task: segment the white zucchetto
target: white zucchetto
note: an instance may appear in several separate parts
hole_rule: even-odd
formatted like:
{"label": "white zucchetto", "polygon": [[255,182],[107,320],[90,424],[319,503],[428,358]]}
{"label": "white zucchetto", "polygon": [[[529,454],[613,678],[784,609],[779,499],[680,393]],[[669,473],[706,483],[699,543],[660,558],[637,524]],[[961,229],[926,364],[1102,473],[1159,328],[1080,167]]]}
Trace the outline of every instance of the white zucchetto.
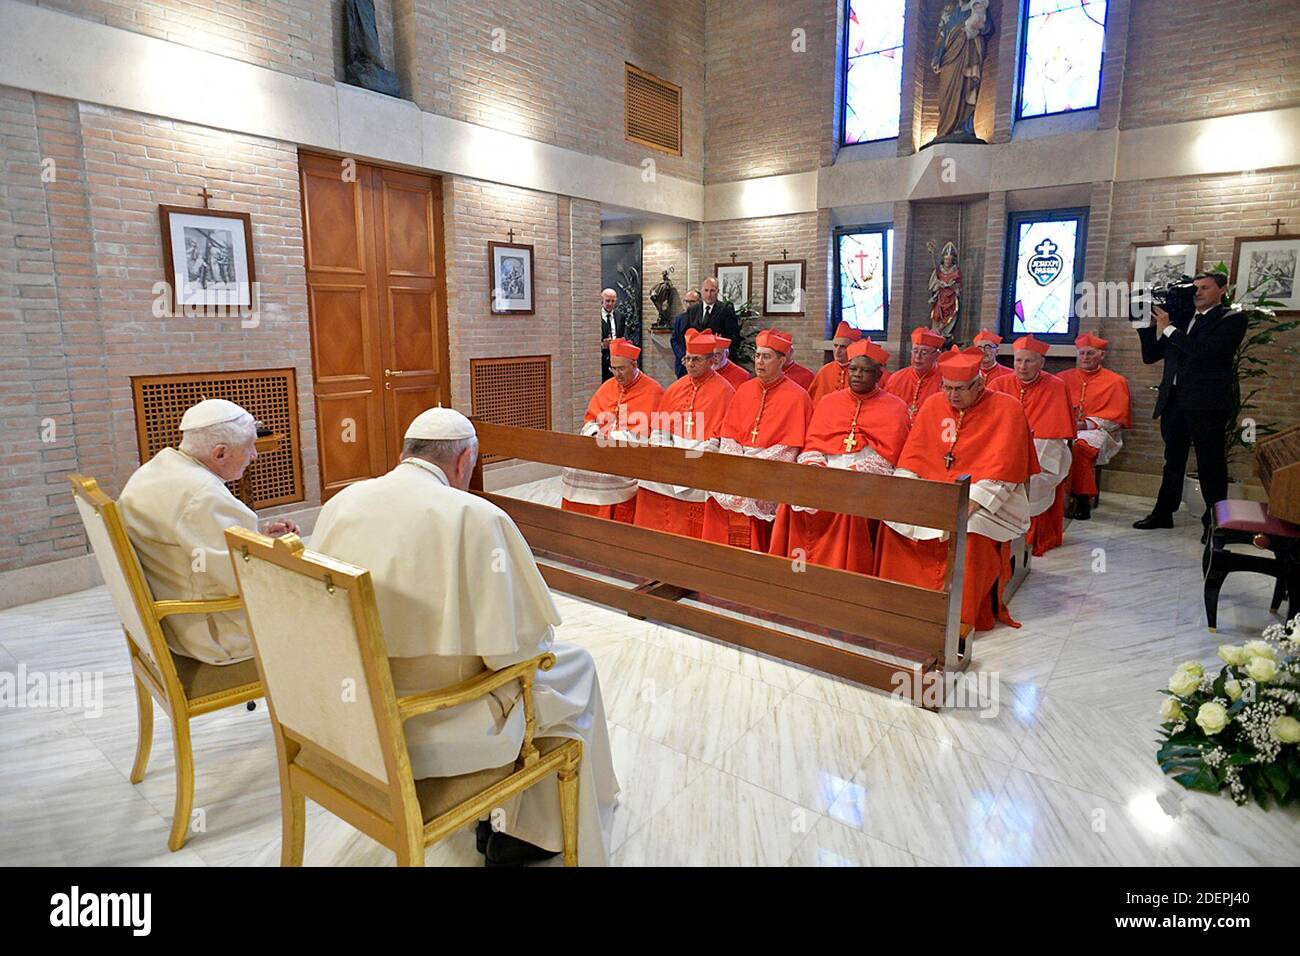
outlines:
{"label": "white zucchetto", "polygon": [[404,438],[409,439],[434,440],[454,440],[475,437],[476,432],[470,420],[456,410],[439,406],[424,411],[413,420],[405,433]]}
{"label": "white zucchetto", "polygon": [[235,403],[222,399],[205,399],[186,410],[178,428],[182,432],[232,421],[245,417],[252,417],[247,411]]}

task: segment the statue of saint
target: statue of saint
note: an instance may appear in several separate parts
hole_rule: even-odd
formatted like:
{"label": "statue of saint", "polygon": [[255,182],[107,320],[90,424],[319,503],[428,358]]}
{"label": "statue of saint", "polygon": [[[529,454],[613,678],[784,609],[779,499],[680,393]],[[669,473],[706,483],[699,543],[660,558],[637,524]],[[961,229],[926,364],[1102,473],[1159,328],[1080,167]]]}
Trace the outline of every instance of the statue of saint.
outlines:
{"label": "statue of saint", "polygon": [[957,249],[951,241],[945,244],[939,257],[935,258],[935,243],[931,239],[926,245],[934,260],[934,268],[929,279],[930,301],[931,305],[930,320],[932,331],[950,339],[958,317],[962,279],[961,272],[957,262]]}
{"label": "statue of saint", "polygon": [[373,0],[344,0],[345,83],[395,97],[401,97],[399,80],[396,73],[384,68],[376,22],[376,13]]}
{"label": "statue of saint", "polygon": [[974,115],[988,38],[993,33],[993,25],[988,16],[989,0],[949,0],[941,15],[931,66],[939,78],[939,120],[936,136],[929,145],[947,142],[970,143],[984,143],[974,132]]}

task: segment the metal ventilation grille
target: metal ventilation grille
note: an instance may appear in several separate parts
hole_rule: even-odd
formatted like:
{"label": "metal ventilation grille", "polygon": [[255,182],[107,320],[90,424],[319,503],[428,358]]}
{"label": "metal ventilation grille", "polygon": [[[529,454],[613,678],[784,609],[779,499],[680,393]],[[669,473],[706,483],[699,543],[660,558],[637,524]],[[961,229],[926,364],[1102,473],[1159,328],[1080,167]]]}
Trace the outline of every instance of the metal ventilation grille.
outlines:
{"label": "metal ventilation grille", "polygon": [[[298,425],[296,379],[294,368],[131,377],[140,460],[145,463],[166,446],[177,447],[180,442],[179,424],[184,411],[204,398],[222,398],[238,404],[281,439],[279,449],[261,455],[250,467],[246,476],[254,509],[304,500]],[[235,483],[227,483],[234,494],[239,495]]]}
{"label": "metal ventilation grille", "polygon": [[630,141],[681,156],[681,88],[629,64],[625,64],[625,136]]}
{"label": "metal ventilation grille", "polygon": [[[544,355],[470,359],[471,408],[473,417],[489,423],[550,430],[551,426],[551,356]],[[484,463],[496,460],[498,456],[484,456]]]}

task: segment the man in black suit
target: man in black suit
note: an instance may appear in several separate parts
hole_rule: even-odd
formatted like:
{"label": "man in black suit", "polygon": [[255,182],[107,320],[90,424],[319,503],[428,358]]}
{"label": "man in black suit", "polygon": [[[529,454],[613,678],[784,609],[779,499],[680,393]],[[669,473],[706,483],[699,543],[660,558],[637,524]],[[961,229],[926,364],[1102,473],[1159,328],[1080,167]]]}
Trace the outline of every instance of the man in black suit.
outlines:
{"label": "man in black suit", "polygon": [[606,288],[602,292],[601,341],[602,382],[612,377],[609,347],[612,339],[623,337],[624,333],[624,318],[618,314],[616,307],[619,296],[615,290]]}
{"label": "man in black suit", "polygon": [[1194,312],[1172,316],[1160,306],[1153,309],[1154,327],[1138,328],[1143,361],[1147,364],[1165,361],[1153,418],[1158,418],[1165,446],[1162,484],[1153,511],[1133,525],[1141,530],[1173,527],[1172,515],[1179,508],[1189,448],[1195,447],[1202,495],[1207,506],[1201,522],[1208,526],[1212,506],[1227,497],[1226,433],[1230,421],[1237,412],[1233,392],[1235,355],[1247,331],[1247,320],[1241,312],[1231,312],[1222,303],[1227,277],[1221,273],[1199,273],[1195,278]]}
{"label": "man in black suit", "polygon": [[701,302],[686,311],[686,327],[701,330],[707,329],[731,341],[728,357],[733,360],[737,357],[740,344],[740,324],[732,304],[718,301],[719,286],[715,277],[709,277],[704,280],[701,287]]}
{"label": "man in black suit", "polygon": [[685,310],[674,318],[670,340],[671,345],[674,355],[674,369],[676,377],[680,378],[686,374],[685,368],[682,362],[686,349],[686,345],[684,335],[687,325],[689,310],[699,302],[701,298],[699,290],[691,288],[684,297]]}

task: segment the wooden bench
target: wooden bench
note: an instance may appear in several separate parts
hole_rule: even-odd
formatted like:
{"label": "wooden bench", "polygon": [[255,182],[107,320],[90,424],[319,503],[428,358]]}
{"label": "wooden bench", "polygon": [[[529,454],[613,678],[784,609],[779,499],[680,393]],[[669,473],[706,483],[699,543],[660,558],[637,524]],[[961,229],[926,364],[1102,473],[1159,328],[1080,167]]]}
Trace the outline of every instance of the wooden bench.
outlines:
{"label": "wooden bench", "polygon": [[[951,536],[943,589],[937,591],[850,572],[808,564],[678,535],[610,521],[484,491],[480,464],[470,487],[510,515],[540,559],[543,576],[556,590],[864,684],[900,693],[921,705],[937,709],[944,672],[963,669],[971,660],[969,642],[961,632],[960,615],[969,485],[967,476],[954,483],[888,477],[708,453],[689,459],[682,450],[657,447],[603,447],[591,438],[476,421],[481,457],[512,458],[693,487],[941,529]],[[764,620],[757,623],[734,616],[736,611]]]}

